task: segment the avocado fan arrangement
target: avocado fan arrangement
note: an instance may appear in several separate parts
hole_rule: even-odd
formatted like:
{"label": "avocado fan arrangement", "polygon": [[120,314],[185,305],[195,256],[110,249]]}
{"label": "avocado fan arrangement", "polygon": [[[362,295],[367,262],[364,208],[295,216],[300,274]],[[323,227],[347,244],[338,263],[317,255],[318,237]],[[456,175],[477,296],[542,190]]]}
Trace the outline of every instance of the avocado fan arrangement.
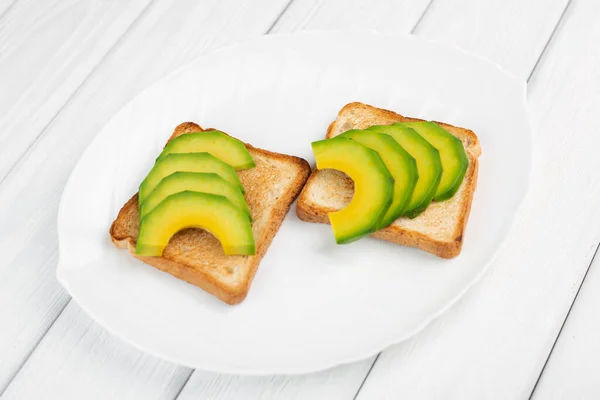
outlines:
{"label": "avocado fan arrangement", "polygon": [[244,189],[236,171],[254,168],[255,164],[244,143],[219,131],[214,130],[186,134],[173,139],[167,145],[157,159],[154,166],[140,185],[138,199],[140,222],[139,234],[135,250],[138,256],[161,256],[171,237],[184,228],[197,227],[207,230],[219,240],[226,255],[255,255],[255,243],[252,231],[250,210],[244,197]]}
{"label": "avocado fan arrangement", "polygon": [[452,198],[462,183],[469,161],[461,140],[433,122],[418,121],[372,126],[364,130],[350,130],[333,138],[313,142],[312,147],[318,169],[336,169],[348,175],[354,181],[354,196],[345,208],[328,214],[337,244],[350,243],[387,226],[401,216],[415,218],[427,208],[433,200],[442,201]]}

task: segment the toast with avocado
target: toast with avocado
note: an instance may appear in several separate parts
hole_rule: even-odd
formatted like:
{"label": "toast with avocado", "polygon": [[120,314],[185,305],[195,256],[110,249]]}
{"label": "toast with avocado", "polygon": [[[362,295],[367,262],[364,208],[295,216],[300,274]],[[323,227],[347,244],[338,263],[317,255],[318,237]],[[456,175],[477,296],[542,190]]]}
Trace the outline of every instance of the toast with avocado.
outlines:
{"label": "toast with avocado", "polygon": [[298,216],[302,221],[331,224],[338,243],[348,243],[366,235],[403,245],[418,248],[443,258],[454,258],[461,252],[465,227],[467,222],[476,185],[481,148],[477,136],[470,130],[439,122],[430,122],[403,116],[394,112],[356,102],[343,107],[328,128],[325,140],[314,142],[313,147],[317,164],[298,198],[296,209]]}
{"label": "toast with avocado", "polygon": [[[245,299],[259,264],[285,217],[292,203],[300,192],[310,173],[310,166],[302,158],[271,152],[245,144],[240,148],[238,140],[230,147],[222,134],[214,134],[212,129],[204,130],[195,123],[187,122],[177,126],[152,170],[140,187],[140,193],[136,193],[122,208],[110,229],[111,239],[116,246],[126,249],[135,257],[156,268],[203,289],[228,304],[237,304]],[[212,234],[203,229],[191,228],[180,230],[181,224],[191,224],[195,226],[212,223]],[[204,131],[208,135],[196,135]],[[188,135],[184,139],[173,140]]]}

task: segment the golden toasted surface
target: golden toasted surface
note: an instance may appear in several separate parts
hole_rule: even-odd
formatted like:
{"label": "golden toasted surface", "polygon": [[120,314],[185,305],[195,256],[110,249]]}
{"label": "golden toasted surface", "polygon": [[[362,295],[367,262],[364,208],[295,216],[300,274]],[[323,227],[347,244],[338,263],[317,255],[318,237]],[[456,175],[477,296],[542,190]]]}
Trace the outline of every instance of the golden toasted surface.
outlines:
{"label": "golden toasted surface", "polygon": [[[287,213],[291,204],[299,193],[310,174],[310,167],[306,161],[300,158],[259,149],[247,144],[248,149],[256,164],[255,168],[237,172],[246,191],[245,196],[252,215],[252,228],[256,245],[256,254],[252,256],[226,256],[218,240],[206,231],[198,229],[186,229],[173,236],[161,257],[137,257],[146,263],[202,288],[227,303],[234,304],[241,302],[246,297],[258,266]],[[135,246],[139,228],[139,216],[137,204],[137,193],[122,208],[110,229],[111,238],[117,246],[128,249],[135,257]],[[188,122],[179,125],[169,140],[182,134],[201,131],[201,126]]]}
{"label": "golden toasted surface", "polygon": [[[476,185],[478,170],[478,158],[481,153],[480,143],[476,135],[470,130],[438,122],[443,127],[462,141],[469,159],[469,165],[462,184],[457,193],[451,199],[441,202],[433,202],[424,212],[414,219],[403,217],[398,219],[389,226],[373,234],[373,237],[408,246],[422,249],[443,258],[451,258],[457,256],[462,248],[464,230],[467,222]],[[341,172],[332,170],[318,170],[314,169],[297,202],[297,213],[300,219],[310,222],[329,223],[327,214],[345,207],[352,198],[354,189],[352,181]],[[351,129],[364,129],[374,125],[388,125],[395,122],[418,121],[418,119],[405,117],[394,112],[359,103],[349,103],[341,109],[335,121],[331,123],[327,131],[326,137],[331,138]]]}

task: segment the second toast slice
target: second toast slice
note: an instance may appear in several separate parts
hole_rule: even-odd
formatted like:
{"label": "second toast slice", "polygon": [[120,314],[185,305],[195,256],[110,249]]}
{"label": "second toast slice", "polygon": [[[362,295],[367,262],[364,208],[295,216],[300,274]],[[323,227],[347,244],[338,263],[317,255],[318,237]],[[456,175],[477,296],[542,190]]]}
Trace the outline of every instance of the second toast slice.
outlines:
{"label": "second toast slice", "polygon": [[[461,140],[467,154],[469,165],[462,183],[456,194],[448,200],[440,202],[432,202],[424,212],[414,219],[399,218],[387,227],[372,234],[373,237],[399,244],[422,249],[442,258],[452,258],[457,256],[462,248],[464,230],[467,222],[476,185],[478,170],[478,160],[481,150],[478,138],[472,131],[443,123],[438,124]],[[297,213],[300,219],[308,222],[329,223],[328,213],[344,208],[352,199],[354,188],[352,180],[341,172],[329,169],[323,170],[314,169],[297,201]],[[335,121],[331,123],[327,131],[326,138],[332,138],[350,129],[364,129],[374,125],[389,125],[396,122],[421,121],[417,119],[405,117],[394,112],[359,103],[349,103],[341,109]]]}

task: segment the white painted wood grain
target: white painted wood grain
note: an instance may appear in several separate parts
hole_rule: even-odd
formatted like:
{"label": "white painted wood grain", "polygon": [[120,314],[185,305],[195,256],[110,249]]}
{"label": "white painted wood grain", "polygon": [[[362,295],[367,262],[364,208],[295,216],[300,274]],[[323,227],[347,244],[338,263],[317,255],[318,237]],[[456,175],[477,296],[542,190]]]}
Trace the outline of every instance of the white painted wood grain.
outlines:
{"label": "white painted wood grain", "polygon": [[[123,105],[142,89],[161,76],[205,51],[252,36],[261,35],[270,27],[286,4],[284,0],[255,2],[210,0],[199,3],[174,1],[153,3],[118,46],[113,50],[52,122],[41,137],[28,151],[0,187],[0,246],[2,257],[0,264],[0,360],[0,391],[5,386],[65,305],[68,298],[54,278],[57,255],[56,218],[58,202],[66,180],[81,153],[99,130]],[[97,373],[94,380],[87,383],[90,391],[102,390],[108,377]],[[91,329],[100,340],[103,331],[93,324]],[[92,370],[100,366],[91,363],[80,366]],[[128,357],[141,357],[139,352],[132,350]],[[106,351],[99,340],[95,351]],[[78,314],[66,314],[63,318],[68,318]],[[27,378],[22,378],[23,385],[27,385]],[[57,356],[48,352],[47,357]]]}
{"label": "white painted wood grain", "polygon": [[[28,362],[2,396],[2,400],[19,399],[116,399],[173,399],[188,375],[185,368],[139,353],[132,356],[130,347],[99,327],[73,302],[65,309],[63,315],[44,338]],[[103,378],[103,387],[97,387],[99,376]]]}
{"label": "white painted wood grain", "polygon": [[177,400],[213,399],[234,400],[283,399],[340,400],[353,398],[372,364],[374,356],[362,362],[342,366],[316,373],[299,376],[277,376],[255,377],[220,374],[205,372],[196,370],[186,385]]}
{"label": "white painted wood grain", "polygon": [[[600,159],[596,153],[600,145],[598,110],[600,106],[600,70],[598,46],[600,35],[595,18],[600,11],[600,3],[594,0],[580,0],[572,4],[530,83],[528,100],[533,121],[538,128],[535,138],[535,159],[530,191],[508,240],[488,274],[468,294],[462,301],[418,336],[383,353],[380,357],[359,395],[358,400],[391,398],[498,399],[528,398],[532,390],[600,238]],[[526,71],[531,67],[523,66],[519,70]]]}
{"label": "white painted wood grain", "polygon": [[434,0],[429,11],[415,31],[415,35],[458,46],[474,54],[483,56],[497,63],[510,72],[520,77],[527,78],[567,4],[569,0],[529,0],[525,1],[513,0],[504,1],[490,0]]}
{"label": "white painted wood grain", "polygon": [[[52,1],[38,2],[23,0],[15,4],[4,14],[0,16],[0,145],[0,180],[79,86],[143,10],[147,2],[139,1],[122,4],[113,1],[97,2]],[[62,292],[54,289],[56,285],[49,277],[54,266],[56,248],[54,236],[46,231],[55,221],[37,219],[40,209],[56,200],[51,197],[26,214],[38,229],[16,228],[26,221],[18,219],[19,212],[25,209],[32,198],[19,199],[10,209],[3,201],[0,216],[8,224],[1,227],[0,246],[4,255],[0,268],[0,313],[0,325],[7,338],[0,345],[0,391],[6,384],[28,351],[44,332],[44,327],[33,334],[33,326],[48,327],[67,300]],[[43,299],[44,307],[39,307],[36,293],[53,294]],[[20,181],[16,192],[9,193],[17,199],[25,181]],[[24,246],[33,242],[39,243],[34,251]],[[32,275],[38,281],[38,285],[31,285]],[[37,268],[27,268],[33,263],[38,263]],[[9,214],[17,219],[7,219]],[[5,1],[0,7],[9,6]],[[32,333],[22,335],[26,330]]]}
{"label": "white painted wood grain", "polygon": [[426,10],[431,0],[401,0],[397,1],[381,0],[367,1],[363,0],[295,0],[281,17],[272,31],[278,33],[308,30],[375,30],[382,33],[397,34],[408,33],[412,30]]}
{"label": "white painted wood grain", "polygon": [[598,365],[600,358],[600,314],[598,310],[600,306],[600,259],[597,255],[583,284],[574,306],[549,359],[543,374],[534,393],[533,399],[562,399],[566,400],[577,399],[600,399],[600,380],[598,376]]}
{"label": "white painted wood grain", "polygon": [[150,0],[137,0],[129,2],[104,1],[51,0],[43,1],[22,0],[15,3],[0,21],[0,86],[2,93],[0,100],[0,181],[63,106],[148,4]]}
{"label": "white painted wood grain", "polygon": [[600,399],[600,380],[598,376],[598,365],[600,358],[600,315],[598,311],[600,307],[600,259],[597,255],[583,284],[580,292],[563,329],[533,396],[534,400],[555,399],[567,400],[576,399]]}
{"label": "white painted wood grain", "polygon": [[16,1],[17,0],[0,0],[0,23],[2,20],[2,18],[6,12],[8,12],[11,7]]}
{"label": "white painted wood grain", "polygon": [[[575,1],[572,6],[562,33],[550,50],[552,55],[542,67],[535,80],[540,86],[549,81],[557,81],[556,87],[548,93],[540,93],[538,97],[558,98],[547,112],[562,112],[563,122],[558,128],[564,127],[568,129],[560,145],[571,151],[572,159],[580,155],[585,159],[597,156],[600,147],[597,139],[600,124],[597,120],[600,107],[600,26],[597,21],[600,10],[600,3],[592,1]],[[600,254],[597,253],[549,360],[534,395],[534,399],[600,399],[600,379],[598,375],[600,354]],[[585,171],[591,165],[578,163],[570,168],[587,177],[590,191],[579,198],[571,197],[577,207],[596,208],[600,194],[599,166],[594,165],[596,171]],[[587,231],[599,232],[600,220],[597,213],[579,226],[576,221],[570,222],[573,226],[572,240],[584,239]],[[550,154],[544,157],[545,162],[554,164],[553,171],[558,169],[570,159],[556,152],[557,158],[553,161]],[[567,135],[575,130],[582,130],[580,134],[572,138]],[[578,286],[570,285],[569,291],[574,292]],[[592,249],[586,247],[586,253],[590,254]],[[561,106],[568,107],[565,111],[559,110]],[[571,191],[569,185],[565,192]],[[575,104],[567,106],[573,100]],[[580,276],[585,271],[579,270]],[[572,178],[564,181],[569,183]]]}

